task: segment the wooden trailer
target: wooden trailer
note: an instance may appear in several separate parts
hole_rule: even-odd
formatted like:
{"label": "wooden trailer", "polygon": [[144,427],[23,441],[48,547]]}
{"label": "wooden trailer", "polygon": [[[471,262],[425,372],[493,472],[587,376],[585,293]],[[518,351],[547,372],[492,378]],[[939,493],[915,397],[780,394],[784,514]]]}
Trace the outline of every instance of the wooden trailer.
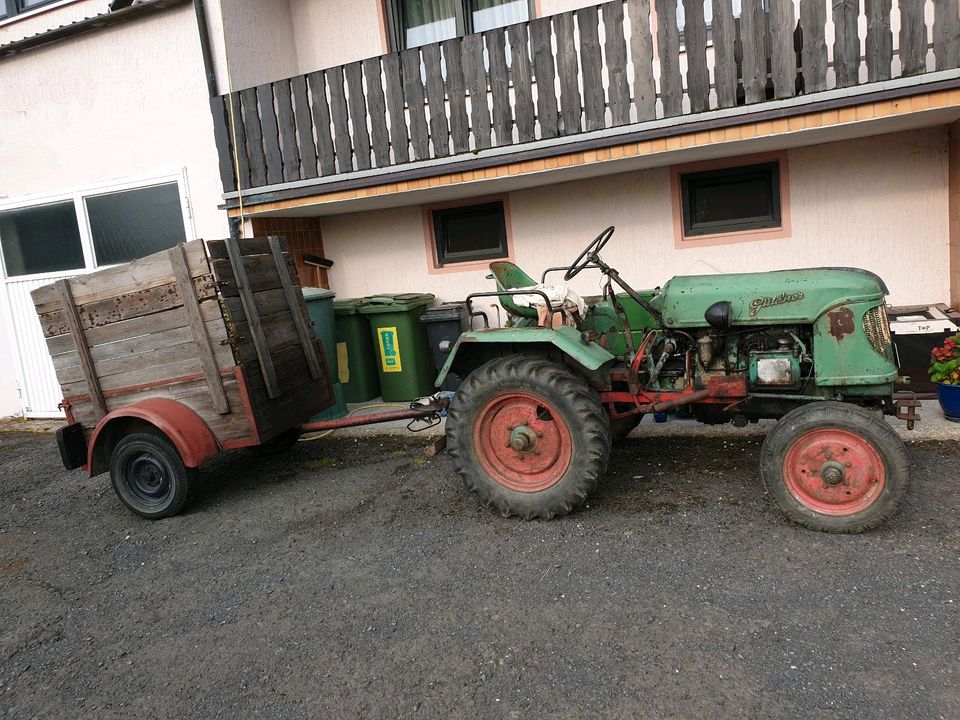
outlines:
{"label": "wooden trailer", "polygon": [[118,496],[135,512],[153,518],[177,514],[188,496],[192,470],[223,449],[256,447],[266,451],[290,448],[306,421],[335,402],[324,352],[313,332],[293,262],[281,237],[232,240],[193,241],[124,265],[40,287],[31,293],[63,393],[63,406],[69,425],[57,434],[64,463],[68,468],[82,467],[94,475],[110,470]]}

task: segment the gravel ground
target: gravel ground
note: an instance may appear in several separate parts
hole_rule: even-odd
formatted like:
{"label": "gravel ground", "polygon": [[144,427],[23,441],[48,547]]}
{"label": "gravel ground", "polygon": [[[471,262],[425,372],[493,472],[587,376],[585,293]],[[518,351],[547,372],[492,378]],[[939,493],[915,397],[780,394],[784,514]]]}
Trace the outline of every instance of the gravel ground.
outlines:
{"label": "gravel ground", "polygon": [[761,491],[756,466],[762,437],[649,437],[627,441],[590,506],[560,521],[527,523],[493,516],[462,490],[445,456],[422,458],[423,439],[349,437],[302,444],[282,458],[262,460],[243,453],[224,454],[205,469],[197,500],[183,516],[151,524],[123,510],[106,480],[62,471],[50,435],[0,433],[0,717],[21,718],[617,718],[960,718],[960,535],[960,448],[955,441],[910,444],[915,483],[906,508],[884,528],[863,536],[828,536],[789,526]]}

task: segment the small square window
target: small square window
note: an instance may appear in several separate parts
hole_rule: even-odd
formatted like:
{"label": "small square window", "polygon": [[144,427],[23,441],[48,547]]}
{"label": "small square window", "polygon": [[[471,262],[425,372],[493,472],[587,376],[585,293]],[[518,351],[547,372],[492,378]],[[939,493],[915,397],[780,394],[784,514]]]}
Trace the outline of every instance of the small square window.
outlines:
{"label": "small square window", "polygon": [[780,169],[778,161],[767,163],[700,172],[680,174],[680,188],[684,237],[694,237],[713,234],[742,232],[750,230],[776,228],[781,226]]}
{"label": "small square window", "polygon": [[506,226],[503,201],[453,208],[437,209],[432,211],[432,216],[437,265],[442,266],[455,263],[480,261],[508,257],[508,248]]}
{"label": "small square window", "polygon": [[186,240],[179,189],[176,183],[160,185],[88,197],[85,200],[97,264],[99,266],[123,263],[172,247]]}

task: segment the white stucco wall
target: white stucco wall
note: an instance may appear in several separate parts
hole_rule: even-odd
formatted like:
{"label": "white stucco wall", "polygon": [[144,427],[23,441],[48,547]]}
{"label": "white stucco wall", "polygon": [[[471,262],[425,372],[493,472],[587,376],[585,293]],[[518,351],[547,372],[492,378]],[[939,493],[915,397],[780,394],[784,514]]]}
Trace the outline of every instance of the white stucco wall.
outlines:
{"label": "white stucco wall", "polygon": [[378,0],[289,0],[299,67],[299,72],[304,73],[379,55],[387,51],[382,42],[381,16],[378,10]]}
{"label": "white stucco wall", "polygon": [[[889,283],[893,305],[949,300],[947,135],[944,127],[797,149],[788,153],[792,234],[787,238],[676,250],[668,168],[662,168],[514,192],[509,195],[515,261],[535,277],[546,267],[569,263],[594,236],[607,225],[617,225],[617,232],[603,256],[635,287],[654,287],[676,274],[759,271],[823,265],[858,266],[877,272]],[[428,275],[421,209],[407,208],[323,218],[324,252],[337,263],[330,273],[331,287],[342,297],[393,291],[428,291],[445,300],[462,298],[470,291],[493,288],[480,271]],[[597,293],[597,274],[586,272],[575,286],[584,293]]]}

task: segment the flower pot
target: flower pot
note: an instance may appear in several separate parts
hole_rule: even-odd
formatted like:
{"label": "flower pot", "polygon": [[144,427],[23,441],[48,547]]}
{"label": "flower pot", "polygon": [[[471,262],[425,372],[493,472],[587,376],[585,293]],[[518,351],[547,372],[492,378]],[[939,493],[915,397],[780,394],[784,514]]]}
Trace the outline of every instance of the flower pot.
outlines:
{"label": "flower pot", "polygon": [[944,415],[946,419],[955,422],[960,422],[960,385],[937,383],[937,390],[938,400]]}

